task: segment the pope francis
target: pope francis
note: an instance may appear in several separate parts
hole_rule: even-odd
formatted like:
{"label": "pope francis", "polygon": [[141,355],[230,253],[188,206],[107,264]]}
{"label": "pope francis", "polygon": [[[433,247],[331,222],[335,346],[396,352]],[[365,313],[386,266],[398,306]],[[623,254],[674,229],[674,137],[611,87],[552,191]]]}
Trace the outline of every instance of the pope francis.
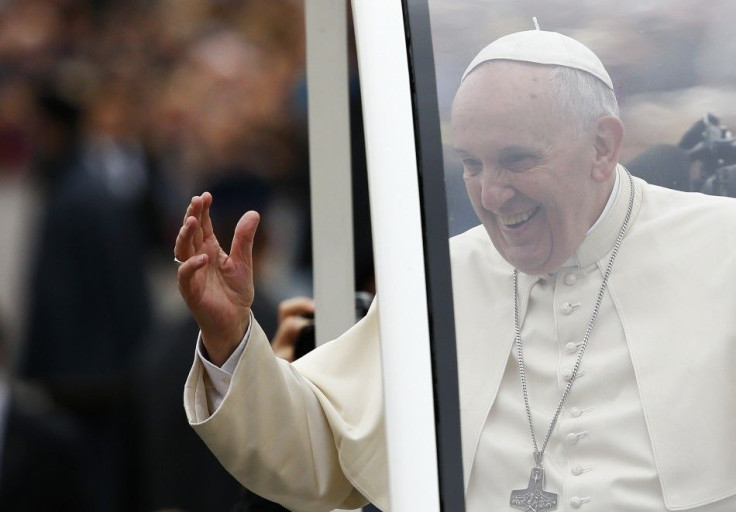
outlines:
{"label": "pope francis", "polygon": [[[624,133],[610,77],[599,60],[586,46],[561,34],[536,30],[507,35],[483,49],[465,71],[451,111],[453,139],[470,199],[481,225],[450,240],[457,338],[466,508],[471,512],[567,510],[661,512],[668,510],[734,512],[736,505],[736,200],[671,191],[635,179],[617,162]],[[254,295],[250,253],[259,215],[248,211],[236,227],[230,255],[223,252],[214,236],[208,212],[213,197],[206,193],[191,200],[175,246],[180,291],[201,329],[195,362],[185,386],[184,399],[190,423],[226,468],[249,489],[298,512],[354,508],[369,501],[386,511],[388,502],[377,315],[374,307],[353,329],[291,365],[276,358],[250,310]]]}

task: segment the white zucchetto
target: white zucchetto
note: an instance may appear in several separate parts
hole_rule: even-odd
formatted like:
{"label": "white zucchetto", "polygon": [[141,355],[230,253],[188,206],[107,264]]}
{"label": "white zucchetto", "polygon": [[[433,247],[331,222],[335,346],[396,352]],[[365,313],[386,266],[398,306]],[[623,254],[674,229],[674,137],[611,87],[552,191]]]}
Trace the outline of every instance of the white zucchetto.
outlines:
{"label": "white zucchetto", "polygon": [[591,74],[605,83],[613,91],[613,85],[610,77],[599,58],[589,48],[578,41],[560,33],[538,30],[528,30],[507,35],[500,38],[491,43],[479,52],[464,72],[461,82],[467,77],[469,73],[482,63],[493,60],[508,60],[526,62],[548,65],[556,65],[578,69]]}

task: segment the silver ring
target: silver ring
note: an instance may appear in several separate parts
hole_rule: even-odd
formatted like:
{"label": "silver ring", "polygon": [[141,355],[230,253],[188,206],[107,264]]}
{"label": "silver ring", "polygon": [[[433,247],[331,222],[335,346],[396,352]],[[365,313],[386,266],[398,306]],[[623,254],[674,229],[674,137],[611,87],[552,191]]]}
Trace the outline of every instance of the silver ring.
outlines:
{"label": "silver ring", "polygon": [[173,260],[177,267],[181,266],[184,262],[175,257],[174,256],[174,260]]}

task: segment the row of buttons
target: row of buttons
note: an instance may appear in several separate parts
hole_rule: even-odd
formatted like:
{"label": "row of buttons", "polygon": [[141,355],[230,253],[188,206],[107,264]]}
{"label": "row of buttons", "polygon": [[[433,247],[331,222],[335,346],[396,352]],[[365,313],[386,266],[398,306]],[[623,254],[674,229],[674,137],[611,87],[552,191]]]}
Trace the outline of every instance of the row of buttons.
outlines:
{"label": "row of buttons", "polygon": [[[581,303],[575,303],[565,302],[560,307],[560,311],[566,315],[570,315],[581,307]],[[566,441],[569,445],[573,445],[577,444],[579,440],[587,436],[587,431],[576,433],[572,432],[566,435]],[[570,500],[570,506],[575,509],[581,508],[583,504],[590,502],[590,498],[574,496]],[[582,343],[568,342],[565,346],[566,353],[571,355],[577,353]],[[575,476],[579,476],[592,469],[578,464],[571,467],[571,473]],[[564,278],[564,283],[569,286],[575,285],[577,281],[577,276],[573,273],[568,273]],[[582,409],[574,407],[569,410],[571,418],[578,418],[588,409]],[[572,376],[572,370],[567,370],[563,372],[563,378],[568,382]],[[582,376],[585,372],[578,370],[576,378]]]}
{"label": "row of buttons", "polygon": [[[587,431],[582,431],[577,433],[572,432],[567,434],[565,438],[566,442],[570,445],[575,445],[583,438],[587,437],[588,433]],[[590,497],[579,497],[575,496],[570,499],[570,506],[575,509],[579,508],[584,504],[590,502]],[[576,464],[570,468],[572,475],[579,476],[588,471],[592,471],[592,467]],[[570,408],[570,416],[574,418],[580,417],[583,413],[588,412],[588,409],[583,409],[576,407]]]}

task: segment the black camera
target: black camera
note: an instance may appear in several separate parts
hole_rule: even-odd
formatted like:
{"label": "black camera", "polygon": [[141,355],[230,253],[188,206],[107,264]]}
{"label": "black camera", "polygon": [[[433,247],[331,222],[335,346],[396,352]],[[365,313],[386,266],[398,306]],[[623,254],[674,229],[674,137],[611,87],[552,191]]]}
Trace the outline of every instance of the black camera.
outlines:
{"label": "black camera", "polygon": [[720,120],[712,114],[707,114],[687,131],[679,143],[679,147],[685,150],[695,166],[696,171],[691,180],[691,190],[698,191],[711,195],[736,197],[736,140],[728,128],[720,124]]}
{"label": "black camera", "polygon": [[[294,351],[294,356],[295,360],[303,356],[315,348],[315,328],[314,323],[312,323],[302,328],[295,342]],[[356,292],[355,297],[355,306],[356,320],[361,319],[368,311],[374,297],[372,294],[365,292]]]}

